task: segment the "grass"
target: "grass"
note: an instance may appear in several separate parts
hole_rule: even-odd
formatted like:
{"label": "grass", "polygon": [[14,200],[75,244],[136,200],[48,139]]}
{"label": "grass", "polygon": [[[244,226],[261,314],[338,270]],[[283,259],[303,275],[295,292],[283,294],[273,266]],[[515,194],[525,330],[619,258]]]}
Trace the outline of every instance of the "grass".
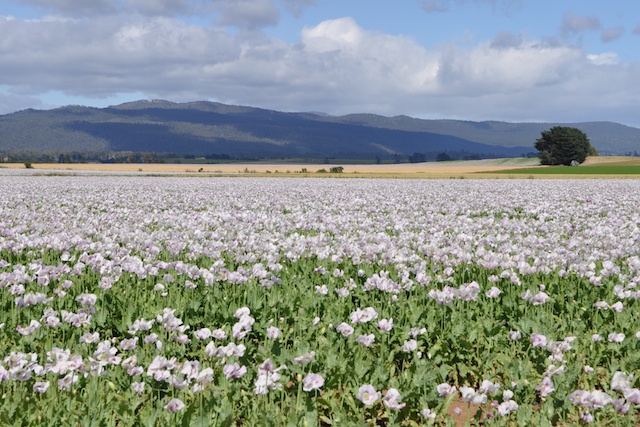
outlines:
{"label": "grass", "polygon": [[[573,177],[605,177],[614,175],[617,176],[635,176],[640,175],[640,158],[618,157],[612,157],[604,156],[602,157],[590,157],[581,165],[577,167],[565,166],[553,166],[549,167],[513,169],[491,172],[492,176],[508,175],[511,177],[518,177],[522,174],[532,178],[536,176],[572,178]],[[485,174],[483,171],[479,174]]]}
{"label": "grass", "polygon": [[503,171],[497,173],[508,174],[531,175],[640,175],[640,166],[634,165],[617,165],[591,165],[575,167],[567,166],[554,166],[550,167],[533,169],[529,168],[525,169],[516,169]]}

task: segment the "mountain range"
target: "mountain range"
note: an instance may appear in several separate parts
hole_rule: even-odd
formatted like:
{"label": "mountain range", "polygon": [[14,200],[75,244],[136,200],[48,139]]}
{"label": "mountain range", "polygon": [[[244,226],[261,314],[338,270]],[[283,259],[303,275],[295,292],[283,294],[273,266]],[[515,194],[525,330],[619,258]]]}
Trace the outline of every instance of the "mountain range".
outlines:
{"label": "mountain range", "polygon": [[494,121],[428,120],[403,116],[387,117],[371,114],[356,114],[337,116],[309,112],[291,113],[203,101],[182,103],[155,100],[130,102],[105,108],[67,106],[49,110],[24,110],[0,116],[0,153],[35,152],[66,153],[71,152],[116,153],[120,152],[171,153],[181,156],[216,156],[241,158],[362,159],[405,157],[424,152],[423,159],[431,159],[443,152],[459,158],[514,157],[535,152],[533,145],[542,131],[554,126],[573,126],[586,133],[592,145],[602,154],[625,154],[640,151],[640,129],[611,122],[559,123],[511,123]]}

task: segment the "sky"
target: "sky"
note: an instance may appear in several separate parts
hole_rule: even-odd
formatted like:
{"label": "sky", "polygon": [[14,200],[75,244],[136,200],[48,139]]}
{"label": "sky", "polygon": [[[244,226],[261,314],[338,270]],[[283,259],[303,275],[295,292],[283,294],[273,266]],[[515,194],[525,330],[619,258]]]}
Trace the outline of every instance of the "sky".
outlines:
{"label": "sky", "polygon": [[497,120],[511,122],[557,122],[612,121],[640,128],[640,0],[194,0],[0,0],[0,115],[28,108],[47,109],[70,104],[103,107],[141,99],[161,99],[179,102],[204,100],[284,111],[322,112],[327,114],[372,113],[388,116],[404,115],[427,119]]}

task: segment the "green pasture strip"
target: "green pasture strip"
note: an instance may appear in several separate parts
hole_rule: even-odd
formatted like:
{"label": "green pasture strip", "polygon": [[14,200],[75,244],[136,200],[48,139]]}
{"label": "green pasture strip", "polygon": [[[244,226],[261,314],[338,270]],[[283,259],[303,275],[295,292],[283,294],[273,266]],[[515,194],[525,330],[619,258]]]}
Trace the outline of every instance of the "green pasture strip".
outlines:
{"label": "green pasture strip", "polygon": [[566,166],[556,166],[541,168],[535,168],[513,169],[501,171],[493,171],[489,173],[502,174],[544,175],[640,175],[640,166],[634,165],[627,166],[607,165],[598,166],[580,166],[576,167]]}

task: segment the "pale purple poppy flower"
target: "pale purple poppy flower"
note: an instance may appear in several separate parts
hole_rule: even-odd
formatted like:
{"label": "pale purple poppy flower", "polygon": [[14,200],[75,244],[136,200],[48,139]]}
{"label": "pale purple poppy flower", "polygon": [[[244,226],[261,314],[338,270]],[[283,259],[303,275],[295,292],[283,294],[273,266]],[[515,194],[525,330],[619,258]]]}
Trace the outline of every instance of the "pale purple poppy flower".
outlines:
{"label": "pale purple poppy flower", "polygon": [[350,318],[353,324],[357,324],[362,323],[366,323],[378,317],[378,313],[376,311],[373,307],[368,307],[364,309],[358,309],[350,314]]}
{"label": "pale purple poppy flower", "polygon": [[35,382],[33,385],[33,391],[40,394],[45,393],[48,389],[50,384],[47,380],[43,382]]}
{"label": "pale purple poppy flower", "polygon": [[32,319],[29,325],[25,327],[18,325],[16,328],[17,332],[24,336],[27,336],[32,334],[36,331],[41,327],[41,323],[37,321],[34,319]]}
{"label": "pale purple poppy flower", "polygon": [[502,292],[500,289],[494,286],[485,293],[488,298],[497,298]]}
{"label": "pale purple poppy flower", "polygon": [[198,330],[194,331],[194,335],[197,339],[204,340],[210,338],[212,334],[210,329],[205,327]]}
{"label": "pale purple poppy flower", "polygon": [[402,399],[402,397],[396,388],[389,388],[386,394],[383,399],[383,404],[392,410],[399,410],[406,406],[406,404],[398,402]]}
{"label": "pale purple poppy flower", "polygon": [[533,346],[544,347],[547,345],[547,340],[546,336],[540,334],[532,333],[530,337],[531,337],[532,344]]}
{"label": "pale purple poppy flower", "polygon": [[242,316],[249,315],[251,313],[249,308],[245,306],[237,309],[233,316],[236,318],[240,319]]}
{"label": "pale purple poppy flower", "polygon": [[550,379],[549,377],[544,377],[542,381],[538,384],[535,389],[539,392],[541,397],[545,397],[551,393],[556,390],[555,389],[553,383]]}
{"label": "pale purple poppy flower", "polygon": [[426,420],[432,420],[436,418],[436,413],[432,411],[428,408],[424,408],[421,412],[420,410],[420,416]]}
{"label": "pale purple poppy flower", "polygon": [[612,399],[610,395],[606,393],[599,390],[592,390],[586,397],[586,402],[585,406],[590,408],[599,409],[604,407],[612,403]]}
{"label": "pale purple poppy flower", "polygon": [[488,380],[483,380],[479,388],[480,392],[489,394],[497,392],[501,387],[499,383],[494,383]]}
{"label": "pale purple poppy flower", "polygon": [[636,405],[640,404],[640,390],[636,388],[628,388],[623,392],[625,399],[626,399],[633,404]]}
{"label": "pale purple poppy flower", "polygon": [[236,362],[229,365],[225,365],[223,369],[224,374],[227,379],[235,379],[240,378],[246,374],[247,370],[245,366],[241,366]]}
{"label": "pale purple poppy flower", "polygon": [[611,389],[615,391],[623,392],[631,387],[631,383],[633,382],[634,375],[628,375],[625,373],[620,371],[616,371],[611,380]]}
{"label": "pale purple poppy flower", "polygon": [[315,287],[316,291],[316,294],[321,295],[327,295],[328,293],[328,288],[325,284],[318,286]]}
{"label": "pale purple poppy flower", "polygon": [[271,326],[267,328],[267,338],[270,339],[275,339],[281,335],[281,331],[279,328],[272,326]]}
{"label": "pale purple poppy flower", "polygon": [[135,394],[140,395],[142,394],[144,390],[145,384],[144,382],[133,382],[131,385],[132,389]]}
{"label": "pale purple poppy flower", "polygon": [[412,340],[405,341],[402,347],[401,348],[402,351],[406,353],[410,353],[416,350],[418,346],[416,340],[414,339],[410,339]]}
{"label": "pale purple poppy flower", "polygon": [[622,301],[618,301],[618,302],[612,305],[611,308],[614,311],[619,313],[620,312],[623,310],[624,310],[624,304],[622,304]]}
{"label": "pale purple poppy flower", "polygon": [[623,342],[625,338],[625,334],[623,333],[610,333],[608,336],[608,341],[611,342],[619,343]]}
{"label": "pale purple poppy flower", "polygon": [[542,291],[541,291],[536,294],[532,296],[529,300],[534,306],[541,305],[545,303],[550,300],[550,299],[549,295]]}
{"label": "pale purple poppy flower", "polygon": [[517,411],[519,407],[518,405],[515,401],[511,400],[506,400],[498,405],[498,414],[501,416],[505,416],[513,412]]}
{"label": "pale purple poppy flower", "polygon": [[593,342],[599,342],[603,340],[603,337],[599,334],[593,334],[592,337],[591,336]]}
{"label": "pale purple poppy flower", "polygon": [[306,365],[311,362],[315,355],[315,351],[311,351],[295,358],[292,361],[293,364],[300,365]]}
{"label": "pale purple poppy flower", "polygon": [[459,390],[461,395],[461,399],[465,402],[469,402],[476,393],[476,391],[474,388],[466,386],[462,386]]}
{"label": "pale purple poppy flower", "polygon": [[308,373],[303,380],[303,390],[307,392],[319,389],[323,386],[325,381],[323,377],[318,374],[314,373]]}
{"label": "pale purple poppy flower", "polygon": [[587,399],[589,396],[589,392],[585,390],[575,390],[568,396],[571,403],[572,403],[577,406],[583,406],[587,403]]}
{"label": "pale purple poppy flower", "polygon": [[375,341],[375,337],[373,333],[368,335],[360,335],[357,339],[356,337],[356,342],[357,342],[367,347],[368,347]]}
{"label": "pale purple poppy flower", "polygon": [[192,342],[191,341],[187,334],[175,334],[171,336],[171,338],[173,341],[178,343],[182,345]]}
{"label": "pale purple poppy flower", "polygon": [[437,386],[437,390],[440,396],[443,397],[447,396],[455,392],[457,388],[446,383],[442,383]]}
{"label": "pale purple poppy flower", "polygon": [[211,337],[218,340],[222,340],[227,338],[227,335],[225,331],[221,329],[217,329],[213,331],[212,330]]}
{"label": "pale purple poppy flower", "polygon": [[474,393],[471,397],[470,401],[472,404],[481,405],[485,404],[487,401],[487,395],[483,393]]}
{"label": "pale purple poppy flower", "polygon": [[276,369],[275,365],[271,359],[266,359],[258,368],[258,377],[255,382],[254,393],[260,395],[264,395],[273,390],[280,389],[283,385],[277,382],[282,376],[277,372],[282,369],[287,369],[284,365]]}
{"label": "pale purple poppy flower", "polygon": [[72,384],[73,384],[79,380],[79,376],[73,372],[70,372],[62,378],[58,379],[58,386],[59,390],[64,391],[69,391],[71,388]]}
{"label": "pale purple poppy flower", "polygon": [[136,376],[140,375],[144,372],[144,368],[140,366],[136,366],[126,370],[129,376]]}
{"label": "pale purple poppy flower", "polygon": [[132,350],[136,348],[138,340],[138,337],[134,337],[127,339],[123,339],[120,344],[120,347],[123,351]]}
{"label": "pale purple poppy flower", "polygon": [[209,367],[204,369],[198,373],[195,379],[196,383],[191,387],[194,392],[202,391],[203,388],[210,384],[214,381],[214,373],[213,368]]}
{"label": "pale purple poppy flower", "polygon": [[630,403],[626,402],[624,398],[618,398],[620,399],[615,399],[611,402],[614,408],[618,413],[625,414],[629,411],[630,407]]}
{"label": "pale purple poppy flower", "polygon": [[100,334],[97,332],[93,333],[87,333],[81,336],[79,340],[82,343],[86,343],[88,344],[98,342],[100,339]]}
{"label": "pale purple poppy flower", "polygon": [[522,338],[521,332],[520,331],[516,331],[512,330],[510,331],[509,331],[508,335],[511,340],[516,341]]}
{"label": "pale purple poppy flower", "polygon": [[594,421],[594,417],[593,416],[590,412],[586,411],[581,414],[581,419],[586,423],[590,423]]}
{"label": "pale purple poppy flower", "polygon": [[565,367],[563,366],[565,365],[556,366],[552,364],[547,367],[547,368],[544,373],[545,378],[546,377],[551,377],[560,373],[564,372]]}
{"label": "pale purple poppy flower", "polygon": [[174,413],[184,409],[185,405],[181,400],[177,398],[173,398],[163,408],[167,410]]}
{"label": "pale purple poppy flower", "polygon": [[414,327],[410,329],[409,334],[412,338],[414,338],[418,337],[418,336],[426,333],[427,332],[426,328],[423,327],[423,328]]}
{"label": "pale purple poppy flower", "polygon": [[583,367],[583,371],[586,373],[590,373],[594,372],[594,368],[588,365],[586,365]]}
{"label": "pale purple poppy flower", "polygon": [[345,298],[349,296],[350,294],[349,289],[345,288],[336,288],[335,291],[338,296],[342,298]]}
{"label": "pale purple poppy flower", "polygon": [[425,419],[427,420],[436,418],[436,413],[432,411],[427,407],[420,411],[420,415]]}
{"label": "pale purple poppy flower", "polygon": [[374,387],[370,384],[364,384],[359,388],[358,393],[358,399],[365,405],[371,405],[375,403],[381,397],[381,393],[376,391]]}
{"label": "pale purple poppy flower", "polygon": [[378,328],[382,331],[388,332],[389,331],[393,328],[393,318],[389,318],[391,319],[382,319],[379,321],[377,323]]}
{"label": "pale purple poppy flower", "polygon": [[82,305],[88,307],[94,307],[97,300],[97,296],[94,294],[82,294],[77,297],[76,298],[77,303],[78,302]]}
{"label": "pale purple poppy flower", "polygon": [[351,326],[344,322],[342,323],[336,327],[336,331],[338,332],[345,337],[347,337],[353,334],[354,330]]}

